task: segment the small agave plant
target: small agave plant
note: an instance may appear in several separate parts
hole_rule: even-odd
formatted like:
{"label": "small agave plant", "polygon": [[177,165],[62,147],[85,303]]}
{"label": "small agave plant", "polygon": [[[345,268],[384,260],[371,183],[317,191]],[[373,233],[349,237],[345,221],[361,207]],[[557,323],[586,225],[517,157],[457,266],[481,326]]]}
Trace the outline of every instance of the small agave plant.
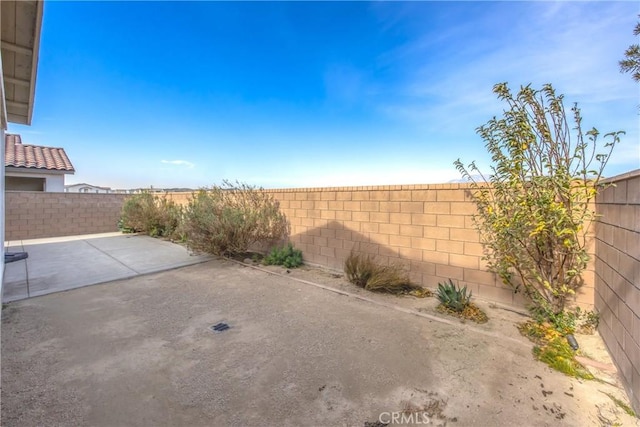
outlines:
{"label": "small agave plant", "polygon": [[472,291],[467,291],[467,287],[460,288],[457,286],[449,279],[448,283],[439,283],[438,286],[437,296],[440,302],[446,307],[457,312],[462,312],[470,302],[472,294]]}

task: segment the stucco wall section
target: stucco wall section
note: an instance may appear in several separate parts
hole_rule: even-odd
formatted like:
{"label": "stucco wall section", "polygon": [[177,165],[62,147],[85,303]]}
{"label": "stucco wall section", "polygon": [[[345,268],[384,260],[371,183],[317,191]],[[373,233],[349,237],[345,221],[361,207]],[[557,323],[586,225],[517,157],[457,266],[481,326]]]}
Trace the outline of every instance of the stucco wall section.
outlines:
{"label": "stucco wall section", "polygon": [[[64,192],[65,175],[60,173],[28,172],[30,171],[21,169],[17,172],[14,168],[10,168],[5,172],[5,176],[9,177],[26,178],[39,178],[45,180],[44,189],[43,191],[50,192]],[[15,190],[21,190],[20,188]]]}
{"label": "stucco wall section", "polygon": [[640,169],[608,180],[614,185],[604,190],[596,199],[597,212],[601,217],[596,225],[595,298],[595,305],[600,314],[600,322],[599,331],[621,375],[636,412],[640,412]]}

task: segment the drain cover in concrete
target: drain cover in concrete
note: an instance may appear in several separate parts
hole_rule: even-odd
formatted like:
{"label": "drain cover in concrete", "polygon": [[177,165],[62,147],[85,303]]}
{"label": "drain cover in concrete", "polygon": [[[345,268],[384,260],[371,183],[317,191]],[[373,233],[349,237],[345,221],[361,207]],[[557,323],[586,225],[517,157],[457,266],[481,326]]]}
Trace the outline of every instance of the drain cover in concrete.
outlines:
{"label": "drain cover in concrete", "polygon": [[231,328],[230,327],[228,324],[224,323],[220,322],[222,323],[219,323],[210,327],[210,329],[214,331],[215,333],[219,333],[227,330]]}

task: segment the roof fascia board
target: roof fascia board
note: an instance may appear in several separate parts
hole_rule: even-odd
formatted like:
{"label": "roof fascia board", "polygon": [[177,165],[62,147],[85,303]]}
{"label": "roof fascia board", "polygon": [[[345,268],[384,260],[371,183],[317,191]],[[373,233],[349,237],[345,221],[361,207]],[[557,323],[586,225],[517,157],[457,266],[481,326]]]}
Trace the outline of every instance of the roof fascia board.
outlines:
{"label": "roof fascia board", "polygon": [[28,107],[27,125],[31,125],[34,105],[35,101],[35,96],[37,72],[39,57],[39,49],[44,5],[44,1],[40,0],[37,0],[36,5],[36,9],[34,43],[32,50],[32,62],[30,84],[29,106]]}
{"label": "roof fascia board", "polygon": [[[7,110],[4,89],[4,80],[2,62],[2,56],[0,50],[0,117],[0,123],[1,129],[6,130],[8,122],[7,115]],[[1,7],[0,12],[1,14]]]}
{"label": "roof fascia board", "polygon": [[6,176],[13,175],[18,175],[22,176],[30,174],[35,174],[39,175],[43,174],[50,175],[61,175],[70,174],[72,175],[76,172],[72,171],[66,171],[54,169],[36,168],[8,166],[5,166],[5,172]]}

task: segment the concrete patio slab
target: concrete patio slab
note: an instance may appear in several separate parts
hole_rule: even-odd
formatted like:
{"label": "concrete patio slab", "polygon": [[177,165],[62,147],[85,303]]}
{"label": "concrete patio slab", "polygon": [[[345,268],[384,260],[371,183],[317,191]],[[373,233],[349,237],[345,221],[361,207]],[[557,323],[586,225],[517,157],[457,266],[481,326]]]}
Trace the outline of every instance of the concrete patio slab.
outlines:
{"label": "concrete patio slab", "polygon": [[29,258],[5,265],[5,270],[2,301],[7,302],[76,288],[194,264],[210,260],[211,256],[198,256],[190,254],[186,248],[180,245],[146,236],[117,233],[100,234],[8,242],[7,252],[28,252]]}

